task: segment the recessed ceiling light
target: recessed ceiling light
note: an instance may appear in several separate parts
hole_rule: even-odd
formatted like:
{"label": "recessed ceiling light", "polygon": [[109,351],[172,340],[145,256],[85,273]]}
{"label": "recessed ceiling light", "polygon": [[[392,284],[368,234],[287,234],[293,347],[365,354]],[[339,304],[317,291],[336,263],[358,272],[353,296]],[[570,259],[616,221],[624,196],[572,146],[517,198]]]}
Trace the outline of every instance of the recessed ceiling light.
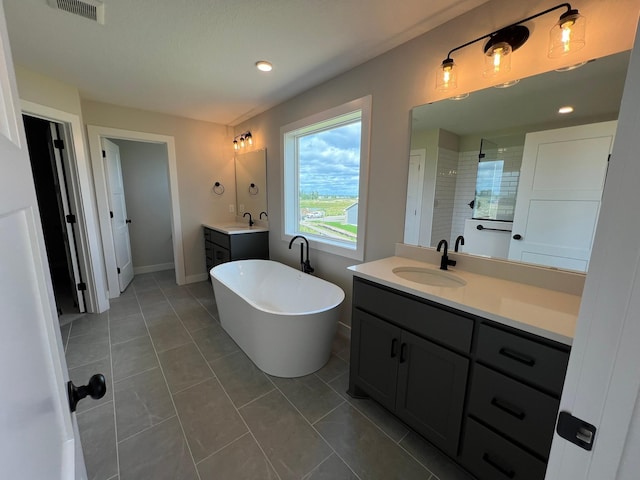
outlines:
{"label": "recessed ceiling light", "polygon": [[262,60],[263,61],[257,61],[255,65],[258,69],[262,71],[267,72],[271,71],[273,68],[272,64],[270,62]]}
{"label": "recessed ceiling light", "polygon": [[566,114],[571,113],[574,111],[574,108],[570,106],[564,106],[560,108],[559,107],[558,113],[562,114]]}

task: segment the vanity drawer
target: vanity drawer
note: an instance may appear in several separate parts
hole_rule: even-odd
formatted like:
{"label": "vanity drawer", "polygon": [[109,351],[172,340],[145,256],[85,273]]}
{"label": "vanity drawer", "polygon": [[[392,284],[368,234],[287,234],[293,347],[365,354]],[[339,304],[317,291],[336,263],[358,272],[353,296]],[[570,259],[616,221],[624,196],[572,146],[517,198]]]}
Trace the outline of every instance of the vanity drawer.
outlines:
{"label": "vanity drawer", "polygon": [[230,236],[212,229],[205,228],[205,239],[227,249],[230,249]]}
{"label": "vanity drawer", "polygon": [[444,309],[433,306],[423,301],[409,297],[399,293],[375,286],[358,278],[354,278],[353,297],[353,305],[361,309],[409,330],[417,334],[466,353],[470,351],[474,323],[473,319],[464,316]]}
{"label": "vanity drawer", "polygon": [[468,418],[466,424],[466,429],[464,437],[461,461],[479,480],[508,480],[512,479],[525,480],[544,480],[546,464],[518,447],[499,435],[481,425],[472,419]]}
{"label": "vanity drawer", "polygon": [[477,360],[533,385],[547,390],[559,396],[562,390],[568,361],[569,353],[518,335],[514,334],[484,324],[480,326],[477,350]]}
{"label": "vanity drawer", "polygon": [[559,401],[550,396],[545,394],[481,365],[475,365],[468,409],[468,414],[478,418],[515,441],[525,446],[546,459],[550,450],[556,417],[559,406]]}

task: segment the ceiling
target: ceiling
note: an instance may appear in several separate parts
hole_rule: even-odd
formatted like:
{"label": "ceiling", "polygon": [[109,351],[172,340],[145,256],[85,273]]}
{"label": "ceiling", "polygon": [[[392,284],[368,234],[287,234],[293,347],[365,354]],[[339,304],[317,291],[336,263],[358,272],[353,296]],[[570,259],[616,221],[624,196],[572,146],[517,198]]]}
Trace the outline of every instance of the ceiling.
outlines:
{"label": "ceiling", "polygon": [[[82,98],[229,125],[235,125],[409,40],[487,1],[483,0],[205,0],[105,0],[105,25],[50,7],[47,0],[4,0],[9,34],[15,63],[77,87]],[[274,70],[267,74],[254,68],[258,59],[273,62]]]}

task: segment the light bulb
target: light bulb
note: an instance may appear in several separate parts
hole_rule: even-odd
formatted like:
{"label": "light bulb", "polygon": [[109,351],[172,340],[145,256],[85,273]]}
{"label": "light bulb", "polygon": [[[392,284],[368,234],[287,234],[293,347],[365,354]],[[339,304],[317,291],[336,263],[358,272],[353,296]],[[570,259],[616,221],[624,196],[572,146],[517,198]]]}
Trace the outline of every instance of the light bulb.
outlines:
{"label": "light bulb", "polygon": [[579,50],[585,45],[585,37],[586,19],[579,14],[577,10],[569,10],[562,15],[559,20],[550,31],[550,42],[548,54],[550,58],[557,58]]}
{"label": "light bulb", "polygon": [[452,59],[447,58],[447,59],[443,61],[441,66],[437,73],[436,82],[436,89],[441,91],[454,90],[457,86],[457,76],[456,72],[455,65]]}
{"label": "light bulb", "polygon": [[511,66],[510,63],[510,54],[512,50],[510,45],[504,41],[491,46],[486,53],[487,57],[485,59],[485,66],[483,74],[486,77],[495,76],[501,74],[501,73],[510,71]]}
{"label": "light bulb", "polygon": [[253,141],[252,136],[250,133],[247,133],[245,137],[245,139],[248,145],[251,146],[253,145]]}
{"label": "light bulb", "polygon": [[244,148],[245,146],[245,139],[246,138],[242,137],[240,139],[240,148]]}
{"label": "light bulb", "polygon": [[234,149],[234,150],[238,150],[239,148],[238,141],[234,139],[233,143]]}

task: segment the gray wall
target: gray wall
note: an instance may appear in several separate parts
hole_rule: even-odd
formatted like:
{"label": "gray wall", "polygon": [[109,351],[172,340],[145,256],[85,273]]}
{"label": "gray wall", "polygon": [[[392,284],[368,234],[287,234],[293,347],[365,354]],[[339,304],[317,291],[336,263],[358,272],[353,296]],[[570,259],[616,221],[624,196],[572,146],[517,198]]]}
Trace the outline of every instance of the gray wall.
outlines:
{"label": "gray wall", "polygon": [[[283,181],[280,127],[310,115],[367,95],[372,94],[372,110],[368,205],[365,247],[365,262],[393,255],[395,243],[403,240],[410,137],[410,112],[412,107],[445,98],[445,94],[435,91],[435,73],[448,51],[457,46],[523,18],[554,6],[558,2],[535,0],[516,2],[509,0],[493,0],[480,7],[318,86],[235,127],[235,133],[251,130],[256,148],[268,148],[267,162],[270,239],[270,254],[273,259],[292,265],[296,264],[296,255],[289,250],[283,237],[282,200]],[[508,77],[494,83],[525,77],[573,63],[614,53],[631,48],[636,27],[638,2],[622,0],[582,0],[579,6],[581,14],[589,19],[587,46],[570,59],[550,60],[547,56],[548,33],[558,17],[554,14],[546,15],[531,23],[533,28],[529,41],[514,54],[511,71]],[[322,252],[311,251],[311,260],[318,275],[341,286],[347,294],[342,321],[349,323],[352,274],[346,269],[354,260]],[[460,51],[455,60],[461,67],[457,93],[473,91],[491,86],[491,81],[482,77],[483,59],[481,42]]]}
{"label": "gray wall", "polygon": [[171,232],[171,204],[168,174],[168,159],[166,145],[132,141],[112,139],[120,148],[120,153],[126,204],[128,217],[132,222],[129,229],[133,264],[136,273],[145,273],[145,271],[161,269],[174,262]]}

